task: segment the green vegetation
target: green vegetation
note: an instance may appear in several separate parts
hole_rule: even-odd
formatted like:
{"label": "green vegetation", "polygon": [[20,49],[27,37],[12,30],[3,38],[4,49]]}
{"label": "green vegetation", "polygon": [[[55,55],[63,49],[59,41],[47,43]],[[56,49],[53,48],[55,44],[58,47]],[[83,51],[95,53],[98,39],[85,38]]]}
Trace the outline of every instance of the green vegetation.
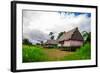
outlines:
{"label": "green vegetation", "polygon": [[[88,33],[84,31],[82,34],[83,34],[84,42],[83,47],[82,45],[79,49],[78,47],[77,50],[73,52],[70,50],[73,48],[59,47],[56,45],[52,45],[51,47],[47,48],[48,47],[43,47],[43,43],[41,40],[41,44],[32,45],[32,43],[27,39],[23,39],[23,43],[22,54],[23,59],[22,57],[24,63],[31,62],[36,62],[51,61],[59,61],[57,60],[62,61],[67,60],[65,61],[70,60],[82,60],[91,59],[91,42],[90,44],[91,40],[91,34],[90,32]],[[51,39],[55,39],[54,38],[53,32],[50,33]],[[60,33],[58,38],[62,35],[63,31],[62,33]]]}
{"label": "green vegetation", "polygon": [[91,59],[91,48],[90,43],[87,43],[82,46],[83,47],[78,48],[78,50],[74,53],[70,55],[64,57],[63,60],[78,60]]}
{"label": "green vegetation", "polygon": [[[77,51],[72,53],[68,55],[66,55],[68,52],[67,50],[67,52],[65,51],[58,51],[55,49],[47,49],[47,50],[41,47],[42,46],[33,45],[31,46],[27,45],[23,45],[23,51],[22,49],[23,53],[22,52],[23,55],[23,62],[36,62],[47,61],[51,61],[52,58],[54,61],[58,60],[58,58],[54,58],[54,56],[55,56],[59,57],[58,56],[60,57],[59,60],[59,61],[62,60],[82,60],[91,59],[91,47],[89,43],[87,43],[81,47],[77,49]],[[65,56],[61,56],[63,57],[60,56],[64,54],[65,53],[66,53]],[[55,52],[55,55],[54,54]]]}
{"label": "green vegetation", "polygon": [[55,33],[51,32],[49,34],[51,40],[54,40],[54,34]]}
{"label": "green vegetation", "polygon": [[24,63],[27,62],[25,63],[30,62],[38,62],[49,61],[53,61],[51,60],[55,61],[59,60],[59,61],[63,60],[61,61],[68,60],[82,60],[91,59],[91,48],[90,43],[87,43],[85,44],[81,47],[76,50],[76,51],[71,53],[71,52],[66,51],[62,51],[55,48],[56,49],[49,49],[47,48],[45,49],[38,45],[23,45],[22,53],[23,55],[23,61]]}
{"label": "green vegetation", "polygon": [[23,42],[22,43],[26,45],[32,45],[32,43],[27,39],[23,39]]}
{"label": "green vegetation", "polygon": [[58,40],[64,33],[65,32],[60,32],[57,37]]}
{"label": "green vegetation", "polygon": [[38,46],[32,45],[34,46],[23,45],[22,53],[23,55],[22,54],[23,58],[23,62],[36,62],[43,61],[47,60],[47,57],[44,52],[40,46]]}
{"label": "green vegetation", "polygon": [[89,42],[90,44],[91,40],[91,32],[89,32],[83,31],[82,34],[84,40],[84,44],[85,43]]}

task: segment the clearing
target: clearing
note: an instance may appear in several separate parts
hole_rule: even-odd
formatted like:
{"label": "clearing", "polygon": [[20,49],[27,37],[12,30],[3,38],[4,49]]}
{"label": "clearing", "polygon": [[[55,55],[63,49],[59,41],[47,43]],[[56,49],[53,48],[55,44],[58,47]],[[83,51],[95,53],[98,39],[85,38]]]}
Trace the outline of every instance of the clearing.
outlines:
{"label": "clearing", "polygon": [[51,48],[47,49],[49,48],[44,48],[46,49],[43,49],[45,53],[45,55],[46,53],[49,59],[49,61],[58,61],[62,59],[63,57],[74,53],[75,52],[64,51],[58,50],[60,49]]}

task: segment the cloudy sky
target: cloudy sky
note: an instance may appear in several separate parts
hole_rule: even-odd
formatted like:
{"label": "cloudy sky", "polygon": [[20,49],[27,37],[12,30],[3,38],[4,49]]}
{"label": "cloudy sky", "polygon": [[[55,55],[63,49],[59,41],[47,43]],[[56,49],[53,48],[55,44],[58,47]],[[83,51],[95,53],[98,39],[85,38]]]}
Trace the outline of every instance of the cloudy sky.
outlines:
{"label": "cloudy sky", "polygon": [[80,31],[80,32],[85,31],[90,32],[91,16],[91,14],[89,13],[72,12],[59,12],[61,11],[57,12],[43,11],[37,11],[23,10],[23,38],[27,38],[28,39],[32,42],[34,43],[45,40],[49,39],[49,35],[47,35],[51,32],[53,32],[55,36],[56,39],[58,33],[61,32],[66,31],[66,32],[76,27],[78,27]]}

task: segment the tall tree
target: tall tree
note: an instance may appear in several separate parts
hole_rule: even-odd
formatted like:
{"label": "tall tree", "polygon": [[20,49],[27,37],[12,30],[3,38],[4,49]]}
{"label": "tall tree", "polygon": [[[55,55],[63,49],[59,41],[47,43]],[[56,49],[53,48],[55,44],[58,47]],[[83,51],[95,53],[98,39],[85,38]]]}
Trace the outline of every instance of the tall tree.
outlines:
{"label": "tall tree", "polygon": [[85,42],[90,42],[91,40],[91,32],[87,33],[89,32],[83,31],[82,34]]}
{"label": "tall tree", "polygon": [[89,32],[88,35],[87,41],[90,42],[91,42],[91,32]]}
{"label": "tall tree", "polygon": [[88,32],[84,31],[83,30],[82,35],[84,39],[84,41],[86,41],[88,37]]}
{"label": "tall tree", "polygon": [[60,32],[58,35],[57,39],[58,39],[62,36],[64,32]]}
{"label": "tall tree", "polygon": [[55,33],[51,32],[49,34],[50,36],[54,34]]}
{"label": "tall tree", "polygon": [[55,33],[51,32],[49,34],[51,40],[55,39],[54,38],[54,34]]}
{"label": "tall tree", "polygon": [[51,36],[51,40],[54,40],[54,36]]}

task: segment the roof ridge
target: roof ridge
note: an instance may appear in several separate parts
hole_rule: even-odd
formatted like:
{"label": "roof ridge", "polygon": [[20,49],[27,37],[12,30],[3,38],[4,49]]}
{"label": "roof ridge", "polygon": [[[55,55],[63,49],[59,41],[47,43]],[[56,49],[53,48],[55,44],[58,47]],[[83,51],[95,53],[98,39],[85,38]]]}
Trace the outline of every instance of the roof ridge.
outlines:
{"label": "roof ridge", "polygon": [[[65,30],[63,34],[58,40],[70,39],[75,31],[79,28],[77,27],[67,32]],[[67,36],[67,37],[66,38],[66,36]]]}
{"label": "roof ridge", "polygon": [[70,31],[78,29],[78,27],[74,28],[66,32],[70,32]]}

